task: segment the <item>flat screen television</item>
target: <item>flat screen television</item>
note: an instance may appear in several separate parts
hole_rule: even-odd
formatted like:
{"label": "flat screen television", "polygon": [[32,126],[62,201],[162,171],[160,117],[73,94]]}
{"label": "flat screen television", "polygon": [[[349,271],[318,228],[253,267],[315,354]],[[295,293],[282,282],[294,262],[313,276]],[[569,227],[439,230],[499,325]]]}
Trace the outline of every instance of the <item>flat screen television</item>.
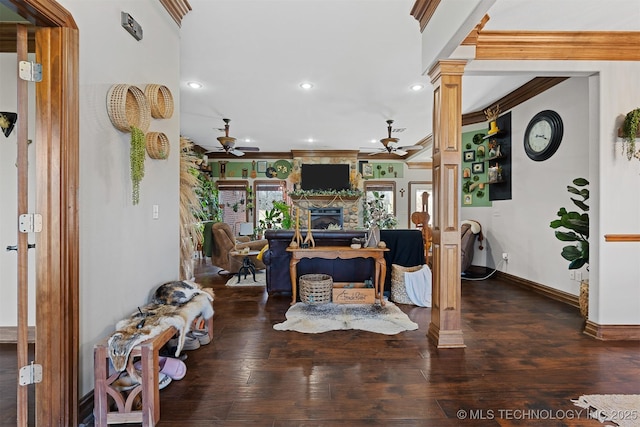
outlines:
{"label": "flat screen television", "polygon": [[346,190],[350,189],[350,164],[302,164],[301,169],[301,189],[309,191]]}

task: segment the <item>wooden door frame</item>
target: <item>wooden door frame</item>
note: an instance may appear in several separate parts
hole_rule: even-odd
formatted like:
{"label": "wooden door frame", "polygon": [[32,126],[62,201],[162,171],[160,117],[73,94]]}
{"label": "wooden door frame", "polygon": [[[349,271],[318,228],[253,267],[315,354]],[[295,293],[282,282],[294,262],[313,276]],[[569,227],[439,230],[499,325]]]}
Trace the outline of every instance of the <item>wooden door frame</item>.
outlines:
{"label": "wooden door frame", "polygon": [[78,425],[79,291],[79,238],[78,215],[79,139],[78,57],[79,49],[77,25],[70,14],[54,0],[0,0],[5,5],[38,27],[36,31],[36,61],[42,64],[43,80],[36,84],[36,135],[35,142],[37,170],[36,175],[36,210],[43,218],[42,232],[36,234],[36,362],[43,366],[43,380],[36,385],[35,413],[37,426]]}

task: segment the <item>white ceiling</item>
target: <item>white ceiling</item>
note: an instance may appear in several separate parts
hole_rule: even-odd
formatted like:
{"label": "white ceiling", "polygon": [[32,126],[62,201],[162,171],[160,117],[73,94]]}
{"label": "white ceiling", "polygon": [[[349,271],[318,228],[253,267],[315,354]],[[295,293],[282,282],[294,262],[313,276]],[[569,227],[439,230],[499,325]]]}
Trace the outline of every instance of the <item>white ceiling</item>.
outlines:
{"label": "white ceiling", "polygon": [[[418,22],[409,14],[415,0],[188,0],[193,9],[183,19],[181,33],[181,133],[206,149],[215,149],[220,146],[215,137],[222,136],[223,118],[231,118],[230,135],[238,139],[236,146],[258,146],[262,152],[287,152],[292,149],[359,149],[363,147],[380,147],[379,140],[387,136],[386,120],[394,119],[393,127],[406,129],[392,136],[400,138],[400,145],[414,145],[431,133],[432,86],[423,74],[422,39]],[[637,18],[640,14],[640,0],[539,0],[535,1],[497,0],[472,0],[491,17],[484,29],[583,30],[638,30]],[[521,73],[510,75],[497,72],[463,77],[463,113],[481,109],[533,78],[535,74]],[[186,87],[188,81],[199,81],[205,86],[198,90]],[[312,82],[315,88],[305,92],[298,85],[304,81]],[[409,87],[416,83],[425,84],[425,90],[414,92]]]}

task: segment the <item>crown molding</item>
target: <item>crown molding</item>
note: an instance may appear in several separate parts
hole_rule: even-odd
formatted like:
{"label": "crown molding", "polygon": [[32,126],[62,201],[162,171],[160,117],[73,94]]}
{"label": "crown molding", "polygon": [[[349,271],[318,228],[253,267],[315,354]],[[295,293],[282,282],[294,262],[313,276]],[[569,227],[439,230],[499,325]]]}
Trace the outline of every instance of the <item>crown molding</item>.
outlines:
{"label": "crown molding", "polygon": [[501,111],[507,111],[512,109],[518,105],[538,95],[556,85],[568,79],[568,77],[536,77],[498,100],[493,102],[485,107],[479,110],[462,115],[462,125],[464,126],[472,124],[486,122],[486,117],[484,113],[485,109],[496,105],[500,106]]}
{"label": "crown molding", "polygon": [[411,10],[410,15],[414,17],[420,24],[420,30],[421,32],[425,29],[434,13],[440,3],[440,0],[417,0]]}
{"label": "crown molding", "polygon": [[433,167],[433,163],[431,162],[406,162],[408,169],[432,169]]}
{"label": "crown molding", "polygon": [[474,28],[461,43],[461,45],[476,45],[477,43],[478,35],[482,30],[490,18],[489,15],[485,14],[478,24]]}
{"label": "crown molding", "polygon": [[586,31],[574,32],[552,31],[482,31],[477,35],[476,52],[475,60],[582,60],[605,61],[640,61],[640,32],[622,31],[602,31],[594,32]]}
{"label": "crown molding", "polygon": [[347,157],[357,157],[360,151],[356,150],[291,150],[291,154],[294,158],[305,157],[338,157],[342,158]]}
{"label": "crown molding", "polygon": [[160,2],[165,8],[169,14],[177,24],[180,28],[182,19],[188,12],[192,10],[190,5],[187,0],[160,0]]}
{"label": "crown molding", "polygon": [[208,159],[213,160],[248,160],[271,159],[293,159],[291,152],[246,152],[244,156],[238,157],[227,153],[223,151],[206,152]]}

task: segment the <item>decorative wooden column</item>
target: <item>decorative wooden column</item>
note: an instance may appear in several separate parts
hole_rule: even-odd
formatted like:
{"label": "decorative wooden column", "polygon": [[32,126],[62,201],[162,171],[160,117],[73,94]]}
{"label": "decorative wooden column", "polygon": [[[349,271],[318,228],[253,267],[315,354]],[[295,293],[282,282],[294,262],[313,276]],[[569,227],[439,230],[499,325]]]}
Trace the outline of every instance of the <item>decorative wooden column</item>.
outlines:
{"label": "decorative wooden column", "polygon": [[433,187],[434,191],[433,228],[433,301],[431,321],[427,336],[440,348],[458,348],[465,347],[461,326],[461,267],[459,209],[459,188],[462,134],[461,111],[462,77],[466,61],[454,60],[440,60],[428,73],[434,88],[433,113]]}

